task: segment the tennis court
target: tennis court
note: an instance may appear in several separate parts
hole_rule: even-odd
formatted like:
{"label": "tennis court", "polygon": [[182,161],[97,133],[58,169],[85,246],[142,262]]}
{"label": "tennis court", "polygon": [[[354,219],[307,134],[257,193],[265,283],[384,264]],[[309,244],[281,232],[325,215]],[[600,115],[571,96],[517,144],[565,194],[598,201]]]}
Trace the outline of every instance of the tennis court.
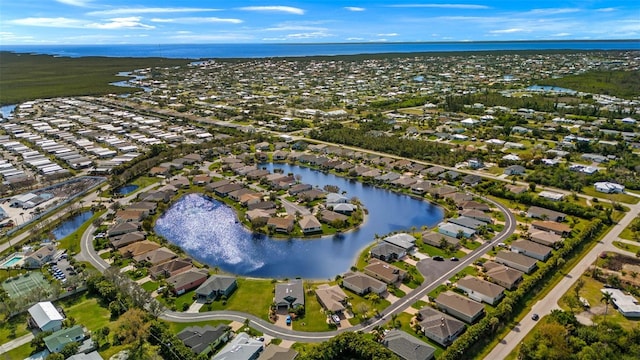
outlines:
{"label": "tennis court", "polygon": [[2,283],[3,288],[6,290],[10,298],[15,299],[20,298],[25,296],[37,288],[42,288],[48,291],[52,288],[49,283],[46,281],[41,273],[37,271],[29,272],[20,276],[9,279]]}

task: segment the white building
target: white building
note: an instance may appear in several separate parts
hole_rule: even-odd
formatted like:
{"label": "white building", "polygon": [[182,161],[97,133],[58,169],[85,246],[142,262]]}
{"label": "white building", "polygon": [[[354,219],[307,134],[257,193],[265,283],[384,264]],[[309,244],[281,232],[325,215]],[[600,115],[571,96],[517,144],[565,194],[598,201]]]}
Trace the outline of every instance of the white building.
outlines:
{"label": "white building", "polygon": [[640,318],[640,302],[631,295],[624,294],[621,290],[617,289],[606,288],[601,290],[602,293],[609,293],[612,295],[612,299],[613,303],[621,314],[626,317],[636,318]]}
{"label": "white building", "polygon": [[36,326],[42,331],[56,331],[61,329],[64,317],[62,316],[51,302],[41,302],[34,305],[30,308],[28,310],[32,320],[31,324]]}
{"label": "white building", "polygon": [[612,193],[623,193],[625,188],[624,186],[616,183],[608,182],[595,182],[594,185],[595,190],[599,192],[611,194]]}

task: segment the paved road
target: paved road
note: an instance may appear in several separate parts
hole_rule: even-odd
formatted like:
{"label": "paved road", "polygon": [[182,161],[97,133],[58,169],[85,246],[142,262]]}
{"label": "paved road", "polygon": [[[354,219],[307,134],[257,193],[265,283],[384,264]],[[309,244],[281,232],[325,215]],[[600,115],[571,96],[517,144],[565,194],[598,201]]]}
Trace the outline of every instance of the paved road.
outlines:
{"label": "paved road", "polygon": [[31,333],[24,335],[13,340],[7,342],[1,345],[0,346],[0,354],[3,354],[9,351],[19,347],[25,344],[30,343],[34,337],[35,336]]}
{"label": "paved road", "polygon": [[[549,313],[554,309],[559,309],[558,301],[562,296],[580,277],[597,258],[604,251],[612,251],[624,253],[624,251],[617,248],[613,245],[613,241],[618,239],[620,234],[633,220],[640,212],[640,204],[630,205],[626,205],[630,207],[630,211],[617,223],[610,230],[598,244],[576,265],[572,269],[545,297],[532,306],[532,309],[525,316],[494,348],[487,356],[486,359],[503,359],[507,357],[533,328],[536,322],[530,318],[534,313],[543,316]],[[640,195],[632,194],[631,195],[640,197]],[[631,256],[636,255],[626,252]]]}

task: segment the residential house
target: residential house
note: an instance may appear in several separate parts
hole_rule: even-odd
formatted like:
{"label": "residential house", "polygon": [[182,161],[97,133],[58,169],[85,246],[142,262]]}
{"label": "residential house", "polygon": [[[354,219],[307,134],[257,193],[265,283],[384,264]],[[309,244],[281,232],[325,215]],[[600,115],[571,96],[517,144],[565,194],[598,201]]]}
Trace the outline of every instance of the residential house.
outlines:
{"label": "residential house", "polygon": [[393,329],[386,334],[382,343],[386,347],[390,349],[394,353],[404,360],[429,360],[434,359],[435,349],[431,346],[415,337],[397,329]]}
{"label": "residential house", "polygon": [[473,276],[468,275],[457,281],[457,288],[462,290],[472,299],[478,301],[487,303],[494,306],[504,295],[504,288],[500,286]]}
{"label": "residential house", "polygon": [[211,181],[211,177],[207,175],[201,174],[199,175],[195,175],[192,180],[194,185],[202,186],[207,184]]}
{"label": "residential house", "polygon": [[511,251],[519,253],[536,259],[542,261],[546,261],[551,255],[551,248],[529,240],[520,239],[515,241],[511,245]]}
{"label": "residential house", "polygon": [[273,154],[273,160],[276,161],[282,161],[286,160],[289,154],[289,152],[283,151],[275,151]]}
{"label": "residential house", "polygon": [[56,331],[62,328],[62,323],[64,318],[52,303],[53,302],[40,302],[30,307],[28,310],[29,315],[30,315],[28,323],[30,328],[36,328],[42,331]]}
{"label": "residential house", "polygon": [[146,216],[155,214],[157,209],[158,204],[156,202],[146,201],[141,201],[133,203],[127,207],[128,210],[145,211],[146,211]]}
{"label": "residential house", "polygon": [[468,323],[472,323],[481,317],[484,313],[484,307],[482,304],[464,297],[452,291],[449,290],[440,294],[435,301],[438,307],[443,311],[459,319]]}
{"label": "residential house", "polygon": [[134,261],[139,262],[145,262],[154,265],[160,264],[176,258],[178,256],[173,251],[165,247],[160,247],[160,248],[153,250],[147,252],[133,257]]}
{"label": "residential house", "polygon": [[484,222],[486,224],[492,224],[493,222],[493,218],[488,214],[478,210],[472,209],[466,209],[459,211],[459,215],[462,216]]}
{"label": "residential house", "polygon": [[120,254],[125,258],[131,258],[135,257],[157,249],[162,246],[152,241],[145,240],[130,244],[120,249],[119,250]]}
{"label": "residential house", "polygon": [[430,231],[426,231],[422,233],[422,239],[423,243],[427,244],[441,248],[443,247],[443,240],[448,245],[458,248],[461,245],[459,244],[460,240],[458,238],[439,233],[434,232]]}
{"label": "residential house", "polygon": [[514,289],[517,285],[523,278],[523,272],[514,269],[504,265],[492,261],[488,261],[483,264],[483,266],[486,271],[486,275],[495,283],[509,290]]}
{"label": "residential house", "polygon": [[357,206],[353,204],[347,203],[339,203],[331,205],[331,208],[333,211],[342,214],[349,215],[358,208],[357,207]]}
{"label": "residential house", "polygon": [[445,223],[440,223],[438,227],[438,233],[446,235],[452,237],[460,238],[461,237],[470,238],[475,234],[475,230],[449,222]]}
{"label": "residential house", "polygon": [[468,201],[457,204],[459,209],[473,209],[486,212],[491,210],[489,206],[486,204],[475,201],[471,200],[473,201]]}
{"label": "residential house", "polygon": [[483,222],[475,219],[464,216],[459,216],[461,217],[453,218],[449,218],[447,222],[451,223],[470,229],[475,230],[479,229],[481,227],[486,225],[487,224]]}
{"label": "residential house", "polygon": [[405,250],[405,253],[410,253],[415,247],[415,243],[416,239],[411,235],[404,233],[399,233],[383,238],[383,241],[388,243],[399,247]]}
{"label": "residential house", "polygon": [[392,262],[402,258],[406,255],[406,251],[402,248],[392,244],[385,242],[381,242],[376,245],[370,250],[370,254],[372,258],[379,259],[388,262]]}
{"label": "residential house", "polygon": [[230,184],[224,185],[214,189],[213,191],[217,196],[226,197],[229,193],[242,189],[243,187],[241,184],[231,183]]}
{"label": "residential house", "polygon": [[288,189],[288,193],[293,196],[294,196],[302,192],[311,190],[313,188],[312,185],[308,184],[297,184]]}
{"label": "residential house", "polygon": [[383,282],[363,273],[357,272],[347,272],[343,277],[342,282],[342,286],[353,291],[358,294],[361,295],[367,294],[371,292],[375,293],[379,295],[385,292],[388,286]]}
{"label": "residential house", "polygon": [[566,214],[548,209],[536,206],[530,206],[526,213],[527,217],[553,221],[557,222],[561,222],[565,220]]}
{"label": "residential house", "polygon": [[258,360],[293,360],[298,356],[298,352],[290,348],[286,348],[270,343],[260,355]]}
{"label": "residential house", "polygon": [[543,245],[553,247],[558,243],[562,242],[562,237],[552,232],[544,231],[534,231],[529,236],[530,240]]}
{"label": "residential house", "polygon": [[263,342],[253,338],[245,332],[240,332],[216,354],[212,358],[212,360],[254,360],[258,358],[264,347]]}
{"label": "residential house", "polygon": [[146,237],[146,233],[139,231],[128,233],[122,235],[116,236],[109,238],[110,245],[115,249],[118,249],[136,242],[144,240]]}
{"label": "residential house", "polygon": [[231,181],[227,179],[223,179],[207,184],[204,188],[208,191],[213,191],[217,188],[227,185],[231,183]]}
{"label": "residential house", "polygon": [[571,227],[567,225],[551,221],[535,221],[531,224],[534,229],[551,232],[564,237],[569,235],[571,232]]}
{"label": "residential house", "polygon": [[405,277],[407,273],[406,271],[390,264],[383,262],[379,260],[373,259],[364,269],[364,273],[370,276],[379,280],[383,281],[388,284],[395,284],[401,282]]}
{"label": "residential house", "polygon": [[27,253],[23,261],[23,267],[30,269],[34,269],[42,267],[45,264],[52,260],[57,251],[56,245],[50,244],[41,247],[35,251],[30,253]]}
{"label": "residential house", "polygon": [[297,280],[292,280],[287,283],[276,283],[275,288],[275,292],[274,303],[278,309],[283,307],[287,310],[293,310],[305,306],[304,289],[302,280],[296,279]]}
{"label": "residential house", "polygon": [[464,176],[462,180],[463,183],[470,186],[474,186],[479,184],[482,180],[482,177],[479,176],[474,174],[469,174],[465,176]]}
{"label": "residential house", "polygon": [[430,307],[424,307],[418,311],[417,319],[422,330],[426,337],[445,347],[450,345],[459,335],[463,333],[466,327],[463,322],[456,319],[450,316]]}
{"label": "residential house", "polygon": [[152,279],[157,280],[162,277],[163,278],[167,278],[178,274],[190,269],[194,266],[191,261],[187,259],[174,259],[169,261],[152,266],[148,269],[148,273]]}
{"label": "residential house", "polygon": [[309,234],[313,233],[322,232],[322,226],[319,220],[313,215],[304,215],[299,221],[300,228],[304,234]]}
{"label": "residential house", "polygon": [[498,252],[495,258],[495,262],[502,264],[523,272],[529,274],[534,271],[537,266],[537,260],[533,258],[524,255],[509,251],[501,250],[503,251]]}
{"label": "residential house", "polygon": [[596,191],[609,194],[616,193],[624,193],[625,188],[624,185],[616,184],[618,183],[608,182],[597,182],[593,184]]}
{"label": "residential house", "polygon": [[271,217],[267,222],[267,226],[277,232],[284,233],[290,233],[293,229],[294,225],[295,217],[290,215],[283,217]]}
{"label": "residential house", "polygon": [[141,228],[139,223],[126,222],[124,223],[117,223],[109,227],[107,231],[107,236],[112,237],[129,233],[139,231]]}
{"label": "residential house", "polygon": [[320,213],[320,221],[325,223],[329,223],[330,224],[336,222],[346,222],[349,218],[348,216],[329,210],[322,210]]}
{"label": "residential house", "polygon": [[156,166],[157,167],[152,167],[149,171],[149,176],[153,177],[158,176],[166,176],[170,175],[170,170],[168,167]]}
{"label": "residential house", "polygon": [[343,311],[346,309],[347,301],[347,296],[341,288],[337,285],[330,286],[326,284],[321,284],[315,291],[318,301],[324,309],[332,313],[338,313]]}
{"label": "residential house", "polygon": [[640,318],[640,302],[632,295],[625,294],[622,290],[609,288],[600,289],[602,294],[609,293],[612,295],[612,300],[615,307],[621,314],[627,318]]}
{"label": "residential house", "polygon": [[231,276],[213,275],[203,282],[195,291],[198,301],[209,303],[223,296],[228,297],[238,288],[236,278]]}
{"label": "residential house", "polygon": [[145,210],[130,210],[118,210],[115,215],[115,222],[134,222],[138,223],[142,221],[149,213]]}
{"label": "residential house", "polygon": [[63,349],[66,344],[73,342],[80,342],[84,340],[86,336],[83,327],[79,325],[76,325],[69,328],[62,329],[57,331],[50,335],[43,338],[44,343],[49,352],[54,353],[59,353]]}
{"label": "residential house", "polygon": [[348,203],[349,199],[345,196],[337,193],[328,193],[326,197],[325,201],[327,208],[332,208],[334,205],[344,203]]}
{"label": "residential house", "polygon": [[512,175],[521,175],[525,173],[525,169],[523,166],[519,165],[513,165],[506,167],[503,174],[511,176]]}
{"label": "residential house", "polygon": [[564,195],[560,193],[558,193],[547,191],[543,191],[538,194],[539,197],[547,199],[553,201],[559,201],[563,199],[564,197]]}
{"label": "residential house", "polygon": [[193,268],[186,271],[182,272],[167,279],[167,283],[173,287],[173,291],[176,295],[180,295],[192,289],[199,287],[208,277],[208,272],[203,269],[197,269]]}

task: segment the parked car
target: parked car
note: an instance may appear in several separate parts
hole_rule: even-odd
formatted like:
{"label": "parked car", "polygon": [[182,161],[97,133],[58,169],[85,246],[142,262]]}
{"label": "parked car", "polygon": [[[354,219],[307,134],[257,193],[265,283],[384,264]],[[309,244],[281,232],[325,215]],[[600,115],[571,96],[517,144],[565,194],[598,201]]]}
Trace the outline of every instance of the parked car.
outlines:
{"label": "parked car", "polygon": [[340,324],[340,320],[339,316],[334,314],[334,315],[331,316],[332,319],[335,324]]}
{"label": "parked car", "polygon": [[441,256],[434,256],[433,259],[435,261],[444,261],[444,258]]}
{"label": "parked car", "polygon": [[450,260],[453,261],[458,261],[460,260],[456,257],[451,257]]}
{"label": "parked car", "polygon": [[536,321],[539,320],[539,315],[535,313],[532,315],[532,320]]}
{"label": "parked car", "polygon": [[286,318],[286,325],[291,325],[291,317],[289,314]]}

